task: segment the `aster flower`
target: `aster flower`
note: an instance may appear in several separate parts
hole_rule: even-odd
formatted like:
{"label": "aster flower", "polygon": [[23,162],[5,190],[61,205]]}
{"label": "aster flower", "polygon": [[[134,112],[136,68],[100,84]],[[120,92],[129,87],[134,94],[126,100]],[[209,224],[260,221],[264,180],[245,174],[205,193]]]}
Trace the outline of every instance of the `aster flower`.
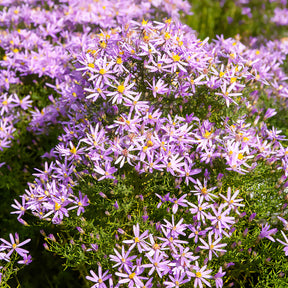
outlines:
{"label": "aster flower", "polygon": [[224,204],[224,206],[228,206],[228,207],[233,210],[234,208],[236,212],[239,216],[240,214],[240,213],[237,208],[239,207],[243,207],[246,205],[238,203],[244,200],[242,199],[235,199],[238,195],[239,194],[239,190],[236,190],[232,197],[231,196],[231,187],[228,187],[227,193],[227,197],[226,197],[220,193],[219,195],[226,201]]}
{"label": "aster flower", "polygon": [[20,243],[18,233],[15,233],[15,239],[11,233],[9,235],[11,243],[6,240],[2,238],[0,238],[3,244],[2,248],[9,249],[11,250],[6,254],[5,258],[9,258],[13,251],[16,251],[20,256],[25,257],[30,252],[20,247],[30,242],[31,240],[32,239],[27,239],[24,241]]}
{"label": "aster flower", "polygon": [[182,231],[186,230],[186,224],[182,224],[184,220],[183,217],[175,226],[174,219],[174,215],[172,215],[172,221],[171,223],[169,222],[165,219],[164,220],[166,223],[166,225],[162,225],[161,228],[164,229],[164,227],[168,230],[166,231],[170,231],[171,236],[178,238],[179,235],[187,235]]}
{"label": "aster flower", "polygon": [[164,94],[168,92],[170,90],[167,88],[167,84],[165,84],[165,82],[160,78],[155,84],[155,77],[153,77],[153,80],[152,85],[147,81],[148,86],[149,86],[153,93],[154,98],[156,98],[157,94]]}
{"label": "aster flower", "polygon": [[154,254],[153,253],[153,258],[148,254],[146,254],[146,256],[150,262],[150,264],[143,264],[142,267],[145,268],[151,268],[149,272],[148,273],[149,276],[151,276],[155,270],[158,274],[161,279],[162,277],[162,272],[166,270],[167,269],[167,265],[171,262],[168,260],[169,261],[164,261],[167,259],[165,259],[166,254],[163,254],[160,250],[156,250]]}
{"label": "aster flower", "polygon": [[144,285],[142,281],[140,279],[144,277],[140,277],[140,273],[135,270],[135,272],[132,272],[129,268],[126,273],[123,273],[117,272],[114,274],[120,277],[120,278],[118,282],[119,284],[128,283],[128,287],[130,288],[135,287],[143,287]]}
{"label": "aster flower", "polygon": [[143,251],[148,251],[150,250],[148,246],[147,247],[147,243],[145,240],[148,236],[148,230],[147,230],[140,235],[140,228],[138,222],[137,224],[133,226],[133,230],[134,234],[135,237],[131,240],[124,240],[123,243],[130,244],[129,250],[132,250],[136,245],[140,254]]}
{"label": "aster flower", "polygon": [[201,236],[205,235],[206,234],[206,230],[201,230],[201,225],[200,225],[196,223],[197,224],[192,225],[192,224],[187,225],[187,227],[192,233],[188,235],[188,238],[193,238],[194,236],[194,242],[197,243],[198,241],[198,237]]}
{"label": "aster flower", "polygon": [[227,273],[222,271],[222,267],[221,266],[219,270],[214,276],[216,287],[217,288],[222,288],[223,286],[223,282],[222,277]]}
{"label": "aster flower", "polygon": [[98,266],[98,275],[92,270],[90,270],[90,275],[91,273],[92,277],[90,276],[86,276],[86,279],[91,281],[95,283],[91,288],[107,288],[106,284],[103,282],[109,279],[112,275],[107,273],[110,271],[108,269],[103,275],[102,272],[102,268],[99,264]]}
{"label": "aster flower", "polygon": [[[178,206],[182,207],[186,207],[188,206],[187,204],[187,200],[185,199],[187,195],[188,194],[183,194],[185,195],[182,195],[179,199],[175,198],[169,200],[173,203],[172,210],[172,212],[175,214],[178,210]],[[175,218],[171,218],[173,219]],[[175,220],[171,220],[173,221]]]}
{"label": "aster flower", "polygon": [[182,272],[177,271],[173,276],[171,275],[169,275],[170,281],[164,281],[164,283],[162,284],[166,285],[167,288],[174,288],[172,287],[178,288],[183,284],[188,282],[191,280],[188,278],[184,279],[186,275],[187,274]]}
{"label": "aster flower", "polygon": [[190,214],[196,214],[197,218],[198,221],[202,220],[203,223],[205,223],[205,219],[209,216],[208,215],[204,210],[210,208],[211,206],[211,204],[207,202],[202,202],[204,201],[204,197],[198,195],[198,206],[197,206],[192,203],[188,202],[189,206],[193,207],[192,208],[188,210],[192,213]]}
{"label": "aster flower", "polygon": [[185,247],[180,246],[179,248],[179,252],[175,254],[173,252],[172,255],[177,261],[180,265],[179,270],[176,263],[176,267],[173,268],[173,272],[175,270],[179,271],[182,270],[183,272],[183,267],[187,267],[187,268],[191,267],[191,261],[193,261],[197,260],[200,256],[193,256],[193,252],[189,251],[190,250],[189,247],[183,248]]}
{"label": "aster flower", "polygon": [[94,171],[103,176],[99,178],[98,181],[100,181],[104,179],[115,179],[115,175],[114,177],[113,175],[118,169],[112,166],[110,161],[106,161],[105,164],[105,166],[103,168],[99,166],[95,166],[94,169]]}
{"label": "aster flower", "polygon": [[125,271],[128,271],[128,269],[133,267],[133,263],[132,260],[133,260],[137,257],[136,255],[130,256],[129,255],[131,251],[131,249],[130,249],[126,252],[125,253],[124,246],[122,246],[121,255],[114,247],[114,251],[116,255],[109,255],[111,261],[115,262],[117,263],[113,265],[113,269],[114,267],[118,267],[119,272],[123,267]]}
{"label": "aster flower", "polygon": [[10,205],[17,211],[12,211],[11,214],[18,214],[17,219],[21,218],[25,213],[27,207],[26,202],[26,200],[24,196],[22,196],[24,195],[20,196],[22,200],[22,204],[20,204],[15,198],[14,200],[15,204]]}
{"label": "aster flower", "polygon": [[177,253],[177,251],[176,247],[178,247],[178,248],[182,246],[182,244],[187,244],[188,242],[186,241],[177,239],[177,238],[170,235],[170,231],[165,231],[163,228],[162,230],[165,237],[158,237],[158,239],[162,241],[161,249],[167,247],[169,247],[175,253]]}
{"label": "aster flower", "polygon": [[208,235],[208,242],[205,242],[201,237],[200,240],[204,246],[199,246],[199,248],[207,250],[209,250],[209,260],[213,259],[212,258],[212,253],[217,257],[218,257],[217,253],[215,251],[221,252],[225,252],[227,251],[221,248],[224,247],[228,244],[222,243],[224,244],[217,244],[223,239],[219,238],[213,242],[212,241],[212,232],[209,232]]}
{"label": "aster flower", "polygon": [[227,215],[230,211],[232,209],[229,209],[229,208],[222,212],[222,211],[225,206],[222,203],[218,208],[218,212],[216,209],[213,205],[211,207],[213,211],[214,215],[215,216],[209,215],[208,218],[211,221],[211,225],[215,226],[221,236],[222,233],[228,237],[229,237],[228,233],[223,230],[223,228],[225,228],[230,229],[232,224],[236,223],[235,222],[235,218]]}
{"label": "aster flower", "polygon": [[263,224],[261,225],[262,229],[259,235],[260,240],[261,239],[266,238],[273,242],[275,242],[274,238],[270,235],[274,235],[278,230],[277,228],[270,229],[270,226],[267,222],[263,228]]}
{"label": "aster flower", "polygon": [[207,201],[213,201],[214,203],[214,199],[211,197],[218,197],[214,194],[210,192],[218,188],[216,187],[217,186],[213,187],[207,189],[207,180],[208,179],[204,178],[204,186],[199,180],[199,179],[196,180],[197,184],[195,185],[194,186],[196,190],[192,190],[189,192],[193,192],[195,195],[205,197],[203,198]]}
{"label": "aster flower", "polygon": [[198,266],[198,262],[196,260],[196,266],[194,266],[194,268],[196,271],[195,273],[188,271],[187,270],[187,275],[191,277],[195,277],[194,283],[194,287],[197,288],[198,286],[201,288],[203,288],[203,283],[207,285],[209,287],[211,287],[211,284],[205,279],[210,279],[213,277],[209,274],[213,271],[211,270],[206,270],[206,265],[201,268]]}

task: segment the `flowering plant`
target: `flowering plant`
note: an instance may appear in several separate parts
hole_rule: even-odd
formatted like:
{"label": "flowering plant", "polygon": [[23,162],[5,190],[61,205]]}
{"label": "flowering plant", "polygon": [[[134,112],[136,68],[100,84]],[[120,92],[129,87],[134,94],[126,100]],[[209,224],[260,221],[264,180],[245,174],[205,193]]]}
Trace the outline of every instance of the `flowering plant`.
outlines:
{"label": "flowering plant", "polygon": [[[284,62],[287,54],[287,41],[274,40],[262,45],[257,41],[247,46],[238,39],[219,37],[211,41],[199,39],[195,31],[179,21],[178,10],[189,11],[189,4],[181,1],[135,1],[131,8],[122,8],[121,1],[87,2],[84,6],[78,1],[66,1],[54,7],[53,2],[46,3],[50,9],[40,12],[51,21],[50,28],[28,8],[37,2],[30,1],[28,6],[10,7],[2,11],[2,18],[8,23],[19,25],[38,24],[36,31],[42,32],[37,48],[29,48],[30,42],[11,40],[7,34],[2,49],[10,50],[13,44],[14,50],[5,54],[3,61],[4,71],[14,71],[16,85],[34,73],[41,79],[47,79],[47,87],[55,91],[48,97],[52,104],[31,112],[31,98],[3,95],[1,115],[21,108],[26,112],[30,131],[36,135],[49,133],[53,126],[62,128],[57,137],[58,143],[42,157],[47,159],[41,168],[36,168],[31,181],[19,199],[14,199],[12,214],[16,214],[19,222],[26,225],[41,225],[45,249],[59,255],[66,260],[64,265],[78,270],[84,281],[90,281],[90,287],[150,287],[154,286],[167,287],[240,286],[263,281],[273,262],[273,272],[288,269],[286,232],[286,199],[288,152],[285,143],[287,131],[279,130],[278,122],[272,120],[277,113],[283,113],[287,106],[287,80]],[[20,244],[10,236],[11,244],[3,239],[2,249],[11,249],[2,258],[9,257],[15,249],[25,263],[29,262],[26,250],[20,248],[27,240]],[[269,282],[279,285],[288,279],[285,274]],[[25,8],[29,17],[18,16],[18,11]],[[17,113],[10,123],[22,121]],[[63,27],[69,27],[68,34],[62,32]],[[46,232],[56,228],[56,233]],[[278,251],[271,259],[272,251]]]}

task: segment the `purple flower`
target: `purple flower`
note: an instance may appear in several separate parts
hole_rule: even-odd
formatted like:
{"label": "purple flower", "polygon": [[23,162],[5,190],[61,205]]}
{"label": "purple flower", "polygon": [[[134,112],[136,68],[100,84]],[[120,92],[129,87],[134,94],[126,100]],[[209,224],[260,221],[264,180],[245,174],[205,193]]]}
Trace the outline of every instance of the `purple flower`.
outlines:
{"label": "purple flower", "polygon": [[185,279],[186,273],[184,272],[177,271],[175,275],[169,275],[169,277],[171,281],[164,281],[164,283],[162,284],[166,285],[167,288],[174,288],[172,287],[178,288],[183,284],[189,282],[190,280],[189,278]]}
{"label": "purple flower", "polygon": [[103,282],[109,279],[112,275],[107,273],[110,271],[108,269],[103,275],[102,272],[102,268],[99,264],[98,269],[98,275],[92,270],[90,270],[90,275],[91,273],[92,277],[90,276],[86,276],[86,279],[91,281],[95,283],[91,288],[107,288],[106,284]]}
{"label": "purple flower", "polygon": [[270,236],[273,235],[279,230],[276,228],[269,230],[270,228],[270,226],[267,222],[263,228],[263,223],[262,225],[262,229],[259,235],[260,240],[261,239],[266,238],[274,242],[276,241]]}
{"label": "purple flower", "polygon": [[129,250],[132,250],[136,245],[140,254],[143,250],[148,252],[149,248],[144,240],[148,237],[148,230],[147,230],[140,235],[140,230],[138,222],[137,224],[133,226],[133,230],[134,234],[135,237],[131,240],[124,240],[123,243],[130,244],[131,244]]}
{"label": "purple flower", "polygon": [[211,284],[205,279],[210,279],[213,277],[209,274],[213,271],[211,270],[205,270],[207,266],[206,265],[201,268],[198,266],[198,262],[196,260],[196,266],[194,266],[194,268],[196,271],[195,273],[188,271],[187,270],[187,275],[191,277],[195,277],[194,283],[194,287],[197,288],[198,286],[201,288],[203,288],[203,286],[202,282],[208,286],[211,287]]}
{"label": "purple flower", "polygon": [[212,252],[217,258],[218,256],[216,252],[217,251],[221,252],[225,252],[227,251],[221,248],[224,247],[228,244],[222,243],[224,244],[217,244],[222,240],[220,237],[212,243],[212,232],[209,232],[208,237],[208,243],[206,243],[201,237],[200,240],[204,246],[199,246],[199,248],[207,250],[209,250],[209,260],[213,259],[212,258]]}
{"label": "purple flower", "polygon": [[115,274],[120,277],[119,281],[118,282],[119,284],[128,283],[128,287],[130,288],[135,287],[143,287],[144,285],[142,281],[141,280],[142,277],[139,276],[140,272],[136,270],[133,272],[129,269],[128,268],[126,273],[122,273],[116,272]]}
{"label": "purple flower", "polygon": [[2,238],[0,238],[0,239],[3,243],[2,248],[9,249],[11,250],[6,254],[6,258],[9,258],[11,254],[15,251],[24,258],[30,252],[20,247],[30,242],[31,240],[32,239],[27,239],[24,241],[20,243],[19,241],[19,237],[18,233],[15,233],[15,240],[12,234],[10,233],[9,235],[11,243]]}
{"label": "purple flower", "polygon": [[148,273],[149,276],[151,276],[155,270],[158,274],[161,279],[162,277],[162,272],[166,270],[168,266],[167,266],[170,262],[169,260],[165,261],[167,259],[165,259],[166,254],[162,253],[160,250],[156,250],[153,256],[153,258],[148,254],[146,254],[146,256],[150,262],[150,264],[143,264],[142,267],[145,268],[151,268],[149,272]]}

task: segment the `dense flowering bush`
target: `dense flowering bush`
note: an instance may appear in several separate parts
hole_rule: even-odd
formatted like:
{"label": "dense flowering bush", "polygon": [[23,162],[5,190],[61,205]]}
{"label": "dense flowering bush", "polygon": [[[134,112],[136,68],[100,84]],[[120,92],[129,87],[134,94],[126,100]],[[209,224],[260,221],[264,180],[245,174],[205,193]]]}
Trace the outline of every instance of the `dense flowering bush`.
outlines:
{"label": "dense flowering bush", "polygon": [[[180,22],[181,12],[189,13],[190,5],[183,1],[129,1],[110,1],[59,1],[30,1],[23,4],[8,0],[0,15],[3,38],[0,43],[3,55],[1,75],[3,79],[1,112],[2,150],[21,142],[21,127],[25,126],[36,137],[57,132],[57,145],[41,157],[46,159],[42,168],[36,168],[24,192],[11,204],[19,222],[25,225],[40,226],[46,249],[64,258],[66,267],[76,268],[91,287],[191,287],[233,287],[255,287],[264,283],[280,286],[287,282],[287,205],[288,149],[285,144],[287,131],[281,130],[285,124],[288,92],[285,60],[288,50],[288,42],[284,39],[274,38],[264,43],[254,36],[247,45],[239,37],[233,38],[198,39],[197,32]],[[25,265],[32,261],[27,251],[20,247],[31,240],[26,240],[19,244],[19,236],[10,234],[11,243],[1,238],[1,260],[8,263],[2,270],[2,283],[6,284],[14,268],[6,268],[17,260],[9,258],[14,250],[24,259],[17,262]],[[29,84],[35,89],[26,93]],[[1,160],[3,167],[10,165]],[[49,233],[52,226],[56,233]],[[275,120],[277,114],[283,116]]]}

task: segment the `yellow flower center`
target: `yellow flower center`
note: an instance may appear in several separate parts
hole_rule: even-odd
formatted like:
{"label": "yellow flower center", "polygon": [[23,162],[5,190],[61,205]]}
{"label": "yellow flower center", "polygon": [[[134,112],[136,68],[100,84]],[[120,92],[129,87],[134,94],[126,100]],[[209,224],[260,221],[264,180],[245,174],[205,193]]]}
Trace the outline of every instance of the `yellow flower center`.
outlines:
{"label": "yellow flower center", "polygon": [[61,207],[61,205],[60,204],[56,202],[55,205],[55,210],[58,211]]}
{"label": "yellow flower center", "polygon": [[17,245],[15,243],[12,245],[13,249],[16,249]]}
{"label": "yellow flower center", "polygon": [[133,273],[129,275],[129,279],[131,279],[131,280],[135,277],[136,273]]}
{"label": "yellow flower center", "polygon": [[205,130],[205,132],[203,136],[204,138],[208,139],[209,137],[212,133],[212,130],[211,132],[207,130]]}
{"label": "yellow flower center", "polygon": [[242,160],[244,157],[242,153],[239,153],[238,158],[240,160]]}
{"label": "yellow flower center", "polygon": [[139,243],[140,241],[138,237],[134,237],[136,238],[134,239],[135,243]]}
{"label": "yellow flower center", "polygon": [[100,41],[100,47],[104,49],[108,46],[107,45],[106,42],[102,41],[101,43]]}
{"label": "yellow flower center", "polygon": [[147,140],[147,145],[148,147],[152,147],[154,145],[152,141],[150,139],[148,142]]}
{"label": "yellow flower center", "polygon": [[146,26],[148,22],[148,20],[143,19],[142,22],[142,26]]}
{"label": "yellow flower center", "polygon": [[201,272],[196,272],[196,276],[197,278],[201,278],[202,276]]}
{"label": "yellow flower center", "polygon": [[122,60],[119,56],[119,58],[117,58],[116,63],[118,64],[122,64]]}
{"label": "yellow flower center", "polygon": [[99,72],[102,76],[103,75],[106,73],[106,70],[104,69],[100,69]]}
{"label": "yellow flower center", "polygon": [[207,194],[207,190],[205,186],[201,189],[201,191],[203,194]]}
{"label": "yellow flower center", "polygon": [[221,78],[226,74],[224,72],[220,72],[219,75],[220,79]]}
{"label": "yellow flower center", "polygon": [[94,63],[88,63],[88,67],[92,68],[96,68],[95,67]]}
{"label": "yellow flower center", "polygon": [[167,31],[164,36],[165,40],[167,40],[171,38],[171,36]]}
{"label": "yellow flower center", "polygon": [[76,155],[77,150],[76,149],[73,145],[73,148],[71,149],[70,150],[71,153],[75,155]]}
{"label": "yellow flower center", "polygon": [[125,86],[123,85],[119,85],[117,89],[118,92],[123,93],[125,89]]}
{"label": "yellow flower center", "polygon": [[176,55],[173,55],[172,58],[174,62],[176,62],[180,61],[180,57],[177,53]]}

